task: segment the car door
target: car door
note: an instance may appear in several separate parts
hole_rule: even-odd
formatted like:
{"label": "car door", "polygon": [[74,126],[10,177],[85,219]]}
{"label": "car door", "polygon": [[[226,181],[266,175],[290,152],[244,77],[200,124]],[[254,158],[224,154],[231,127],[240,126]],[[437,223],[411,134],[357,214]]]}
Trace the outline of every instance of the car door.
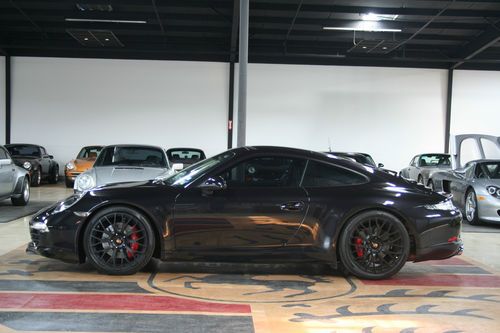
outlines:
{"label": "car door", "polygon": [[[187,189],[177,197],[174,208],[173,229],[176,249],[186,250],[195,248],[212,249],[260,248],[282,247],[298,229],[304,218],[307,210],[308,200],[306,193],[299,185],[305,165],[305,160],[282,156],[260,156],[241,161],[221,172],[211,175],[197,186]],[[210,190],[203,185],[216,179],[225,184],[222,188]]]}
{"label": "car door", "polygon": [[12,193],[14,186],[14,172],[15,168],[12,160],[6,150],[2,147],[0,147],[0,197],[8,196]]}
{"label": "car door", "polygon": [[412,170],[415,168],[416,162],[418,160],[418,156],[415,156],[410,162],[410,163],[406,168],[402,170],[402,175],[404,178],[411,179]]}
{"label": "car door", "polygon": [[412,162],[412,164],[409,173],[409,178],[416,181],[420,172],[420,156],[416,156]]}

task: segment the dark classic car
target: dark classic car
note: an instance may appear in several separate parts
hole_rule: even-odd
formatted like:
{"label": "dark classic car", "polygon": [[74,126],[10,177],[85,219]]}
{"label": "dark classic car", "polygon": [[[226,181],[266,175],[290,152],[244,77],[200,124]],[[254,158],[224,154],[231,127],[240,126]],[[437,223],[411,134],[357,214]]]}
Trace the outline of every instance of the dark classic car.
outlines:
{"label": "dark classic car", "polygon": [[393,175],[397,175],[397,172],[387,169],[384,168],[384,164],[380,163],[376,164],[374,160],[370,155],[366,153],[352,152],[326,152],[326,153],[335,155],[339,157],[350,159],[354,161],[371,167],[380,169],[382,171],[389,173]]}
{"label": "dark classic car", "polygon": [[54,160],[53,156],[48,154],[45,148],[41,146],[30,144],[9,144],[5,146],[14,160],[15,164],[25,169],[30,173],[31,185],[35,187],[40,185],[43,180],[46,180],[50,183],[57,183],[59,179],[59,168],[58,163]]}
{"label": "dark classic car", "polygon": [[73,263],[88,261],[100,272],[111,274],[133,274],[142,268],[154,257],[164,260],[229,260],[250,262],[263,261],[325,261],[361,278],[372,279],[386,278],[398,272],[407,260],[418,261],[449,258],[461,252],[461,215],[448,198],[398,177],[328,154],[289,148],[273,147],[244,147],[230,150],[195,164],[178,173],[149,181],[115,184],[92,189],[79,195],[74,195],[38,213],[29,223],[32,241],[26,250]]}
{"label": "dark classic car", "polygon": [[450,170],[452,166],[451,163],[451,156],[448,154],[437,154],[433,153],[431,154],[422,154],[414,156],[409,165],[400,171],[400,175],[404,178],[416,181],[420,184],[430,187],[433,185],[430,181],[434,172],[445,170]]}
{"label": "dark classic car", "polygon": [[30,180],[28,172],[26,170],[15,165],[8,152],[4,147],[0,146],[0,201],[10,199],[13,205],[18,206],[24,206],[29,202],[30,194]]}

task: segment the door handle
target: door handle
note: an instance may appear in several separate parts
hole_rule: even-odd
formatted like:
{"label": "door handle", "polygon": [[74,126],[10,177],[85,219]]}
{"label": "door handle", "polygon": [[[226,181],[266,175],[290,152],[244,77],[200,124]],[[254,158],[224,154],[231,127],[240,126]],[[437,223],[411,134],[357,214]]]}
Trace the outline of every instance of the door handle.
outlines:
{"label": "door handle", "polygon": [[304,202],[300,201],[292,201],[294,202],[289,202],[281,204],[280,205],[280,209],[286,211],[301,211],[304,207]]}

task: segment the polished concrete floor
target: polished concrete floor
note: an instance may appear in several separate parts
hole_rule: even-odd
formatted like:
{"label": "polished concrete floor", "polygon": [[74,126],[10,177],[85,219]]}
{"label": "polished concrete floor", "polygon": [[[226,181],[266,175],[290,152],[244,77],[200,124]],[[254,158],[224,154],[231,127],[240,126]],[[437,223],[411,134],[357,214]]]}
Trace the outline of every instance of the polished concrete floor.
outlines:
{"label": "polished concrete floor", "polygon": [[[0,332],[43,332],[62,331],[87,332],[375,332],[500,332],[500,228],[485,226],[478,230],[468,227],[463,234],[465,249],[464,255],[447,260],[421,263],[408,263],[400,273],[390,280],[380,281],[364,281],[354,278],[346,278],[317,265],[266,265],[182,263],[154,263],[144,271],[133,276],[117,277],[100,275],[87,265],[72,265],[34,255],[27,255],[24,250],[29,238],[27,226],[28,217],[0,224]],[[43,186],[33,190],[33,199],[52,201],[67,196],[72,192],[61,186]],[[0,216],[4,205],[0,206]]]}

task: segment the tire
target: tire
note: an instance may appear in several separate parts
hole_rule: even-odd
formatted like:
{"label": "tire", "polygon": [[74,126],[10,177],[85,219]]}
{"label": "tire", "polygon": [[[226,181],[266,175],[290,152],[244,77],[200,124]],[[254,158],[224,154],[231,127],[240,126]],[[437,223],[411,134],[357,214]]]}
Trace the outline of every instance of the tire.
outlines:
{"label": "tire", "polygon": [[465,200],[464,212],[464,216],[467,221],[470,225],[478,225],[480,224],[478,211],[477,198],[474,189],[470,188],[466,193]]}
{"label": "tire", "polygon": [[41,168],[39,168],[33,172],[33,174],[31,184],[32,187],[37,187],[41,185],[42,177],[42,172]]}
{"label": "tire", "polygon": [[54,166],[52,169],[52,171],[49,176],[49,178],[48,180],[50,184],[56,184],[59,180],[59,168],[58,166]]}
{"label": "tire", "polygon": [[430,190],[435,191],[435,186],[433,181],[431,180],[433,179],[429,179],[427,186]]}
{"label": "tire", "polygon": [[422,175],[419,175],[417,181],[418,184],[424,185],[424,183]]}
{"label": "tire", "polygon": [[71,180],[67,178],[65,178],[65,184],[67,188],[73,188],[74,186],[74,182]]}
{"label": "tire", "polygon": [[148,220],[142,214],[135,210],[124,206],[115,206],[104,209],[91,218],[85,230],[83,240],[85,253],[89,262],[101,273],[112,275],[127,275],[134,274],[147,265],[151,259],[154,251],[155,243],[155,239],[153,230]]}
{"label": "tire", "polygon": [[338,252],[342,266],[351,274],[359,278],[372,280],[385,279],[390,277],[398,272],[406,262],[409,255],[410,247],[410,240],[408,232],[402,222],[393,215],[383,211],[369,211],[357,215],[347,222],[345,227],[340,236]]}
{"label": "tire", "polygon": [[13,197],[11,199],[12,204],[15,206],[25,206],[28,204],[30,197],[30,183],[28,178],[26,177],[23,181],[22,189],[22,193],[20,197],[17,198]]}

